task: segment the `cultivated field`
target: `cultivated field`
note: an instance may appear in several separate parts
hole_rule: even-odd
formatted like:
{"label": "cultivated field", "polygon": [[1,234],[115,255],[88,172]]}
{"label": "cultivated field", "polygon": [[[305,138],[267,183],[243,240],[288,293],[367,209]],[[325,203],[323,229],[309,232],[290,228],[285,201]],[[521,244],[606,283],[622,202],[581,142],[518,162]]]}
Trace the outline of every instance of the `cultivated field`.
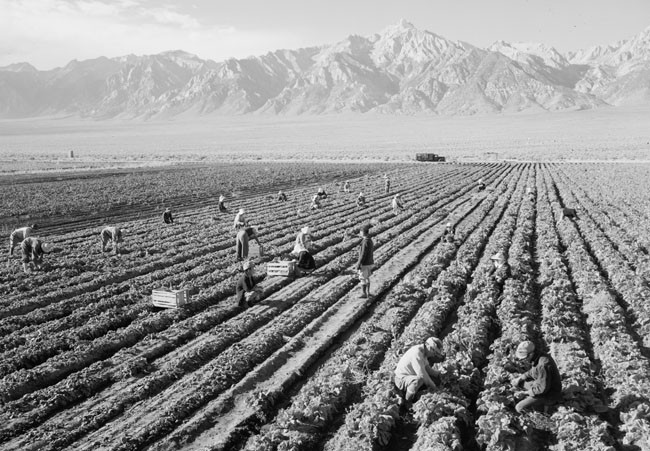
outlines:
{"label": "cultivated field", "polygon": [[[81,222],[75,227],[56,224],[39,232],[64,250],[46,257],[45,270],[26,277],[16,257],[0,271],[0,448],[4,450],[388,450],[621,450],[650,449],[650,165],[606,164],[475,163],[470,164],[370,165],[354,175],[322,171],[287,188],[288,203],[274,202],[275,185],[261,185],[230,200],[230,211],[245,207],[268,253],[256,261],[255,275],[263,292],[260,301],[245,311],[236,305],[233,288],[241,268],[234,255],[233,214],[219,214],[213,202],[195,203],[188,198],[174,225],[164,226],[159,216],[133,212],[116,217],[127,230],[122,257],[100,252],[98,224]],[[516,415],[510,371],[516,371],[512,350],[525,337],[550,350],[562,374],[565,402],[545,414]],[[433,334],[443,339],[447,359],[436,367],[442,372],[439,391],[423,393],[408,411],[392,383],[392,372],[402,351]],[[265,264],[289,254],[297,231],[306,224],[312,227],[318,269],[308,277],[265,277]],[[355,232],[369,222],[376,249],[370,299],[362,299],[354,268],[359,242]],[[160,286],[189,287],[193,302],[179,310],[158,310],[151,305],[151,290]],[[392,179],[394,191],[401,191],[407,211],[394,216],[381,178],[386,171]],[[328,194],[322,210],[310,212],[306,207],[320,176]],[[508,268],[491,275],[489,257],[500,250],[507,256]],[[440,240],[447,221],[457,226],[454,243]],[[578,219],[561,219],[561,205],[578,209]],[[369,197],[367,207],[357,207],[353,199],[360,189]],[[352,193],[339,192],[342,179],[351,179]],[[487,191],[479,193],[474,186],[480,177],[489,185]]]}

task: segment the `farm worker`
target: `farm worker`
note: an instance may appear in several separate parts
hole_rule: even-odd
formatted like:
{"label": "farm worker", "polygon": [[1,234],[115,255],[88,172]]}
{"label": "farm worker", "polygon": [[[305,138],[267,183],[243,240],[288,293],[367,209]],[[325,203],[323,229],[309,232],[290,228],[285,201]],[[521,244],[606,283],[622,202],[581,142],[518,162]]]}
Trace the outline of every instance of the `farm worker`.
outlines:
{"label": "farm worker", "polygon": [[314,259],[309,250],[311,246],[310,231],[310,227],[306,226],[301,229],[296,238],[294,248],[290,254],[298,258],[297,267],[307,270],[313,270],[316,268]]}
{"label": "farm worker", "polygon": [[396,215],[400,213],[402,211],[403,207],[401,203],[401,198],[400,194],[397,194],[393,197],[392,201],[392,205],[393,213]]}
{"label": "farm worker", "polygon": [[526,410],[536,410],[548,405],[553,405],[562,400],[562,388],[561,377],[555,362],[551,356],[536,349],[535,344],[530,341],[523,341],[518,345],[515,355],[518,360],[523,361],[531,368],[518,377],[512,380],[513,386],[525,389],[527,396],[521,401],[516,404],[515,409],[519,414]]}
{"label": "farm worker", "polygon": [[253,263],[248,260],[243,262],[242,269],[243,267],[243,273],[239,279],[236,286],[236,297],[239,307],[251,307],[250,303],[256,299],[258,293],[255,289],[256,284],[253,275]]}
{"label": "farm worker", "polygon": [[374,250],[373,242],[369,234],[370,224],[365,224],[360,231],[360,235],[362,239],[360,247],[359,256],[356,266],[359,272],[359,276],[361,284],[362,290],[361,298],[368,298],[370,295],[370,279],[374,262],[373,256]]}
{"label": "farm worker", "polygon": [[364,195],[363,192],[360,192],[357,198],[357,202],[356,200],[357,205],[361,207],[365,206],[366,200]]}
{"label": "farm worker", "polygon": [[23,240],[27,238],[32,235],[33,231],[38,229],[37,224],[33,224],[28,226],[16,229],[10,234],[9,241],[9,256],[12,256],[14,248],[20,246]]}
{"label": "farm worker", "polygon": [[430,367],[429,359],[439,362],[445,359],[441,339],[434,337],[428,337],[424,343],[413,346],[406,351],[399,361],[394,372],[394,382],[397,388],[404,394],[407,401],[412,401],[419,389],[424,386],[427,388],[436,389],[437,387],[432,378],[440,378],[440,372]]}
{"label": "farm worker", "polygon": [[103,229],[101,233],[102,252],[105,252],[107,243],[111,241],[115,251],[115,254],[119,254],[119,245],[123,240],[122,231],[119,227],[109,226]]}
{"label": "farm worker", "polygon": [[237,230],[242,229],[240,228],[245,227],[248,225],[248,221],[246,219],[244,215],[245,213],[245,209],[241,207],[234,219],[233,228]]}
{"label": "farm worker", "polygon": [[247,227],[238,231],[236,238],[236,251],[237,259],[240,260],[246,259],[248,257],[249,247],[249,240],[254,239],[261,248],[261,245],[258,239],[256,230],[251,227]]}
{"label": "farm worker", "polygon": [[20,243],[22,254],[23,269],[25,273],[29,272],[29,263],[32,262],[36,270],[41,269],[42,260],[45,253],[49,253],[52,252],[54,246],[50,243],[43,243],[39,238],[29,236]]}
{"label": "farm worker", "polygon": [[287,201],[287,197],[285,193],[281,190],[278,193],[278,201],[285,202]]}
{"label": "farm worker", "polygon": [[497,270],[501,268],[505,265],[506,261],[505,257],[503,253],[504,252],[498,252],[495,254],[490,258],[493,263],[493,267]]}
{"label": "farm worker", "polygon": [[349,193],[350,191],[350,185],[349,181],[345,181],[343,189],[345,193]]}
{"label": "farm worker", "polygon": [[485,190],[486,186],[482,179],[479,179],[477,183],[478,183],[478,190],[481,191]]}
{"label": "farm worker", "polygon": [[317,196],[321,199],[325,199],[327,198],[327,194],[322,187],[319,187],[318,189]]}
{"label": "farm worker", "polygon": [[320,198],[317,194],[312,197],[312,200],[309,208],[312,210],[321,209]]}
{"label": "farm worker", "polygon": [[448,222],[445,227],[445,230],[443,234],[443,240],[449,242],[453,242],[455,237],[455,229],[452,224],[451,222]]}
{"label": "farm worker", "polygon": [[388,174],[384,174],[385,182],[384,181],[385,192],[386,194],[390,193],[390,180],[387,175]]}
{"label": "farm worker", "polygon": [[218,200],[218,208],[220,212],[227,212],[227,209],[225,205],[225,196],[222,194],[221,194]]}
{"label": "farm worker", "polygon": [[170,208],[166,208],[163,214],[163,221],[167,224],[173,224],[173,219],[172,214],[170,210]]}

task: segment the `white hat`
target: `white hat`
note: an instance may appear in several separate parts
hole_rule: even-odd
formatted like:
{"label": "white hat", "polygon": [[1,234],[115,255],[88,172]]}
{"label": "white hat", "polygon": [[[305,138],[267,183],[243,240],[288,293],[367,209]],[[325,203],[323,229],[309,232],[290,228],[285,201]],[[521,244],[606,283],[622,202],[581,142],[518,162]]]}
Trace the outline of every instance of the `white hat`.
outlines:
{"label": "white hat", "polygon": [[361,192],[360,191],[359,196],[363,196],[363,192]]}
{"label": "white hat", "polygon": [[504,254],[501,252],[497,252],[497,253],[493,255],[490,259],[493,260],[504,261],[506,260]]}
{"label": "white hat", "polygon": [[438,354],[442,354],[442,342],[439,338],[433,337],[429,337],[424,343],[425,346],[432,351],[438,353]]}
{"label": "white hat", "polygon": [[520,343],[517,348],[515,354],[516,358],[521,360],[526,358],[530,354],[535,351],[535,347],[534,343],[528,340],[527,340]]}
{"label": "white hat", "polygon": [[309,226],[305,226],[301,228],[301,232],[307,234],[310,232],[310,228]]}
{"label": "white hat", "polygon": [[244,208],[240,208],[239,210],[239,214],[243,214],[245,213],[245,209]]}
{"label": "white hat", "polygon": [[244,271],[245,270],[250,269],[253,265],[251,261],[249,260],[245,260],[247,261],[244,261],[242,266]]}
{"label": "white hat", "polygon": [[446,227],[452,227],[452,223],[451,222],[447,222],[446,225]]}
{"label": "white hat", "polygon": [[45,253],[51,253],[54,248],[54,244],[52,243],[45,243],[41,245],[42,249]]}

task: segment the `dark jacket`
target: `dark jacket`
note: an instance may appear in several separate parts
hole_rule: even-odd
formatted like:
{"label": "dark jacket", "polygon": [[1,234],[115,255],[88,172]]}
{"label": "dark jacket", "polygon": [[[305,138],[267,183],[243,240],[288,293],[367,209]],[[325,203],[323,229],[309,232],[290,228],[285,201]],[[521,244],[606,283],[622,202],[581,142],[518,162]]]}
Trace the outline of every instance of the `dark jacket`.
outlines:
{"label": "dark jacket", "polygon": [[28,237],[21,242],[22,260],[25,263],[32,261],[37,264],[41,263],[44,253],[42,246],[42,242],[38,239],[34,237]]}
{"label": "dark jacket", "polygon": [[171,211],[165,211],[163,214],[163,221],[167,224],[173,223],[173,219]]}
{"label": "dark jacket", "polygon": [[555,362],[550,355],[543,354],[539,354],[534,358],[532,368],[521,376],[524,380],[524,385],[529,395],[534,397],[555,398],[560,397],[562,393],[562,389],[561,378]]}
{"label": "dark jacket", "polygon": [[374,252],[374,245],[371,238],[368,236],[364,236],[362,240],[360,249],[358,262],[357,266],[370,265],[374,264],[373,254]]}
{"label": "dark jacket", "polygon": [[236,298],[239,305],[243,304],[245,300],[245,293],[249,292],[253,289],[255,285],[255,281],[253,277],[245,272],[241,276],[238,281],[236,287]]}

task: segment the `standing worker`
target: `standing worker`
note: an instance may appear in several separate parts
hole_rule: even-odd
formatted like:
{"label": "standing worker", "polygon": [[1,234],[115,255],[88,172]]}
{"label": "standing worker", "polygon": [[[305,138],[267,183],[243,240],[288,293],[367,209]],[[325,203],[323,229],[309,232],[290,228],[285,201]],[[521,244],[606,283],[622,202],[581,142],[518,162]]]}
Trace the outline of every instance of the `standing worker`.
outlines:
{"label": "standing worker", "polygon": [[562,400],[562,388],[561,377],[553,358],[549,355],[537,350],[533,342],[529,341],[523,341],[518,345],[515,355],[518,360],[523,361],[531,368],[518,377],[512,380],[513,386],[525,389],[526,397],[515,405],[515,409],[519,414],[527,410],[540,410],[547,406],[554,405]]}
{"label": "standing worker", "polygon": [[106,252],[106,246],[110,240],[116,253],[114,254],[119,254],[119,243],[122,243],[123,239],[122,231],[119,227],[109,226],[103,229],[101,233],[101,245],[102,252]]}
{"label": "standing worker", "polygon": [[247,260],[243,262],[242,269],[243,267],[243,273],[239,279],[236,286],[236,297],[239,307],[251,307],[251,302],[257,299],[259,293],[255,288],[256,283],[253,277],[253,263]]}
{"label": "standing worker", "polygon": [[374,264],[373,253],[374,255],[374,244],[369,234],[370,224],[365,224],[360,231],[360,235],[362,239],[359,254],[359,258],[356,266],[359,272],[359,276],[361,284],[362,290],[361,298],[368,298],[370,295],[370,277],[372,273],[372,269]]}
{"label": "standing worker", "polygon": [[163,214],[163,221],[167,224],[173,224],[173,219],[172,214],[170,210],[170,208],[166,208]]}
{"label": "standing worker", "polygon": [[344,185],[343,190],[345,193],[349,193],[350,191],[350,183],[349,181],[345,181]]}
{"label": "standing worker", "polygon": [[50,253],[53,249],[53,245],[50,243],[43,243],[39,238],[29,236],[20,243],[22,254],[23,269],[25,273],[29,273],[29,266],[31,262],[36,270],[41,270],[42,260],[45,253]]}
{"label": "standing worker", "polygon": [[363,193],[364,192],[360,192],[357,198],[356,202],[358,207],[365,207],[366,203],[366,199]]}
{"label": "standing worker", "polygon": [[403,206],[401,203],[401,198],[400,194],[395,194],[395,195],[392,200],[392,204],[393,214],[397,215],[403,210]]}
{"label": "standing worker", "polygon": [[227,209],[225,205],[225,196],[222,194],[221,194],[218,200],[218,208],[220,212],[227,212]]}
{"label": "standing worker", "polygon": [[38,228],[36,224],[31,224],[31,225],[16,229],[10,234],[9,241],[9,256],[12,257],[14,248],[20,246],[23,240],[24,240],[32,235],[34,230],[37,230]]}
{"label": "standing worker", "polygon": [[310,232],[310,228],[305,225],[297,235],[294,248],[290,254],[298,258],[297,265],[300,268],[309,271],[316,269],[315,262],[310,252],[311,245]]}
{"label": "standing worker", "polygon": [[440,373],[430,367],[429,358],[440,363],[445,357],[441,340],[435,337],[429,337],[424,343],[410,347],[399,361],[394,372],[394,380],[396,387],[404,394],[406,401],[412,401],[419,389],[424,386],[431,389],[438,388],[432,378],[440,378]]}
{"label": "standing worker", "polygon": [[278,198],[277,196],[278,201],[282,202],[286,202],[287,201],[287,197],[285,193],[281,190],[278,193]]}
{"label": "standing worker", "polygon": [[238,230],[244,227],[247,227],[248,223],[248,222],[244,216],[245,212],[244,208],[240,208],[240,209],[234,219],[233,226],[234,230]]}
{"label": "standing worker", "polygon": [[385,180],[384,184],[385,190],[385,194],[389,194],[390,192],[390,180],[387,174],[384,174],[384,178]]}
{"label": "standing worker", "polygon": [[255,240],[261,250],[261,245],[258,239],[256,230],[251,227],[247,227],[239,230],[236,237],[236,256],[239,261],[243,260],[248,258],[249,248],[249,240],[251,239]]}

